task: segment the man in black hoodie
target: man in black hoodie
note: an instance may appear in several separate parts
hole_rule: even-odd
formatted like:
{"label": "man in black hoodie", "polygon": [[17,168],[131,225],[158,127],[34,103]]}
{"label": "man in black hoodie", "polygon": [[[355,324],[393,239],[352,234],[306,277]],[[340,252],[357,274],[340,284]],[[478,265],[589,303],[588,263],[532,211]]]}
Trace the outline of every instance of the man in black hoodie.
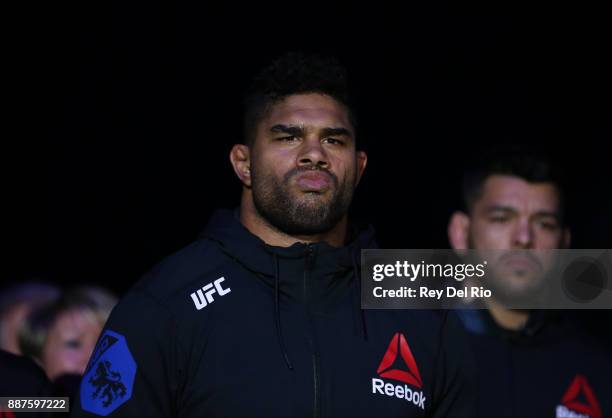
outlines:
{"label": "man in black hoodie", "polygon": [[[526,417],[593,418],[612,417],[612,353],[580,328],[567,312],[509,309],[503,300],[488,298],[484,303],[486,309],[460,310],[459,315],[467,331],[479,362],[478,375],[479,396],[477,417]],[[560,176],[551,160],[537,151],[522,147],[514,146],[483,153],[477,163],[471,165],[464,177],[464,198],[465,210],[454,213],[449,224],[449,238],[453,248],[483,250],[491,249],[511,251],[516,250],[546,250],[570,247],[570,237]],[[497,278],[495,288],[506,294],[517,294],[534,282],[528,280],[530,264],[508,264],[507,274]]]}
{"label": "man in black hoodie", "polygon": [[361,311],[360,304],[359,266],[361,249],[376,246],[372,229],[358,230],[349,226],[347,212],[355,189],[366,167],[366,154],[356,149],[354,115],[349,105],[344,70],[331,60],[291,53],[275,62],[256,79],[245,105],[245,144],[234,145],[229,159],[243,186],[240,210],[216,212],[198,241],[162,262],[131,289],[111,315],[83,378],[79,400],[74,402],[74,416],[219,417],[281,417],[298,416],[331,417],[471,417],[474,402],[469,351],[451,318],[435,312]]}

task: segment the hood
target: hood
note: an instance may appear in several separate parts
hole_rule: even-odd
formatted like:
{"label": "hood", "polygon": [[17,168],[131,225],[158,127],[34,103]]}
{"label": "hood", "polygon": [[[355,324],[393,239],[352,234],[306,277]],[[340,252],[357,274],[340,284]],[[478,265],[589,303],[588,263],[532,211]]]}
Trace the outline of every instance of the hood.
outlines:
{"label": "hood", "polygon": [[353,224],[349,229],[349,239],[346,245],[342,247],[333,247],[324,242],[310,244],[296,243],[289,247],[280,247],[268,245],[242,225],[239,219],[239,210],[222,209],[214,212],[202,234],[203,237],[216,242],[224,252],[251,271],[267,277],[274,277],[276,268],[275,259],[286,260],[304,259],[308,251],[316,251],[316,268],[320,273],[335,272],[354,268],[355,263],[360,264],[362,249],[377,248],[374,230],[371,226],[360,230]]}

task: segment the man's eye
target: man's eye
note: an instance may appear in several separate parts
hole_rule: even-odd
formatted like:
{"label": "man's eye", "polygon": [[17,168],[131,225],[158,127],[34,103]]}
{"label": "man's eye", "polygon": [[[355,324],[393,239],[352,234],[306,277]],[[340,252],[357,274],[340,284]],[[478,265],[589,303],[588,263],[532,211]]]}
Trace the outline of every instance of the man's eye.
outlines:
{"label": "man's eye", "polygon": [[495,217],[491,217],[488,219],[492,222],[499,223],[503,223],[509,221],[509,219],[508,217],[500,216],[493,216]]}
{"label": "man's eye", "polygon": [[344,143],[344,142],[338,139],[334,138],[326,138],[325,137],[324,142],[334,145],[343,145]]}
{"label": "man's eye", "polygon": [[298,139],[296,136],[287,136],[283,137],[277,138],[278,141],[286,142],[290,142],[294,141]]}
{"label": "man's eye", "polygon": [[552,231],[559,229],[557,223],[549,221],[540,221],[539,224],[541,228]]}

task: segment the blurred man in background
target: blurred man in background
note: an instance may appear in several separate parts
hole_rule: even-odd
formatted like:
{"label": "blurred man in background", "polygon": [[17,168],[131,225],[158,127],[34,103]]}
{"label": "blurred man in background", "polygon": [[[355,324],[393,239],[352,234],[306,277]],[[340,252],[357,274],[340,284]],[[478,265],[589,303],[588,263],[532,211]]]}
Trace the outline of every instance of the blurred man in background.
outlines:
{"label": "blurred man in background", "polygon": [[[479,362],[479,417],[579,417],[599,418],[612,415],[612,353],[608,352],[589,336],[583,333],[567,315],[545,311],[509,309],[501,299],[485,299],[481,310],[458,310],[460,317],[471,338],[472,344]],[[559,174],[549,160],[530,151],[517,147],[484,154],[465,174],[463,188],[464,210],[453,213],[448,226],[449,241],[454,249],[503,250],[508,254],[513,250],[533,250],[532,255],[547,249],[569,248],[571,237],[565,211],[564,196]],[[519,294],[533,285],[526,263],[510,265],[509,273],[492,278],[497,290],[507,295]]]}

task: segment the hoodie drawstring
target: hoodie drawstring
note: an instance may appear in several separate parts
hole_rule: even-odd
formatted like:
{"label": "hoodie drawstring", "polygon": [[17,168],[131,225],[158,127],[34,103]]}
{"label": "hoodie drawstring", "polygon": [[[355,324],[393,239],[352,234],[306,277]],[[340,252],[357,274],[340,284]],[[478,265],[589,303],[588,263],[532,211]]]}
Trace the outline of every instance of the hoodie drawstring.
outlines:
{"label": "hoodie drawstring", "polygon": [[354,293],[355,304],[357,312],[357,317],[361,324],[362,334],[365,341],[369,340],[368,339],[367,328],[366,324],[365,313],[361,306],[361,277],[360,272],[359,265],[356,259],[356,255],[353,253],[351,258],[352,260],[354,275],[355,275],[356,285]]}
{"label": "hoodie drawstring", "polygon": [[279,283],[280,279],[279,270],[279,264],[278,259],[276,254],[274,254],[275,270],[275,286],[274,311],[276,330],[277,337],[280,349],[283,356],[286,364],[289,370],[293,370],[293,367],[291,363],[286,350],[282,333],[281,323],[280,319],[279,296]]}

